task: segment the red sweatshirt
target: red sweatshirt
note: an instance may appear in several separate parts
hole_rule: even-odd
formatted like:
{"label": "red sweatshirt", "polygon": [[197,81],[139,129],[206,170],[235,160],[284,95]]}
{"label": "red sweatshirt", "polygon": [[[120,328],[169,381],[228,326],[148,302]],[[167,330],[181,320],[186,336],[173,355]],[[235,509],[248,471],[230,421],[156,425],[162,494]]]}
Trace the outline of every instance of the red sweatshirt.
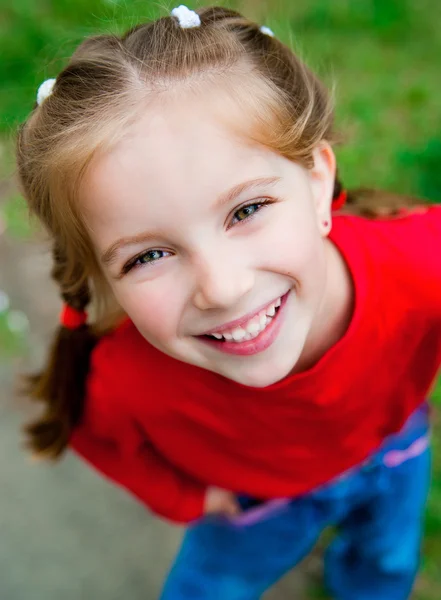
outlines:
{"label": "red sweatshirt", "polygon": [[428,393],[441,361],[441,207],[435,206],[420,214],[372,221],[352,216],[335,216],[331,238],[346,260],[355,285],[355,309],[348,331],[312,368],[262,389],[247,387],[205,370],[170,358],[147,343],[129,320],[101,340],[94,351],[88,385],[84,419],[71,438],[74,449],[107,477],[130,491],[155,512],[173,521],[186,522],[201,516],[206,486],[213,485],[262,498],[287,497],[305,493],[364,460],[389,433],[396,432]]}

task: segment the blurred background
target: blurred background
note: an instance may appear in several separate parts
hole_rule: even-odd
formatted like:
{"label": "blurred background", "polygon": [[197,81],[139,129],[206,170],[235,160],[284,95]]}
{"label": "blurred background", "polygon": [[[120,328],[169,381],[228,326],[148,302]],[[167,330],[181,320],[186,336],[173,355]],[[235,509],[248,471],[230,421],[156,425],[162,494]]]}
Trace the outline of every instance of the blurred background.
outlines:
{"label": "blurred background", "polygon": [[[32,462],[23,450],[20,425],[35,409],[16,397],[15,390],[19,373],[40,366],[58,316],[59,302],[57,291],[49,279],[50,261],[44,234],[28,221],[25,206],[14,184],[13,144],[16,127],[31,111],[39,84],[48,77],[55,77],[76,45],[87,35],[103,32],[120,32],[138,22],[166,14],[175,4],[125,0],[0,0],[0,453],[0,599],[5,600],[120,600],[155,600],[180,538],[182,531],[156,519],[123,492],[102,480],[70,454],[55,466]],[[329,86],[336,84],[337,122],[345,142],[337,150],[340,173],[346,186],[371,185],[441,203],[441,79],[439,75],[441,6],[438,0],[239,0],[223,3],[272,28],[277,36],[295,49]],[[441,430],[437,406],[441,402],[440,386],[434,391],[434,431],[435,453],[433,483],[426,519],[423,570],[413,597],[418,600],[439,600],[441,596]],[[268,600],[327,598],[321,587],[320,546],[308,560],[267,595]],[[191,8],[213,2],[187,2]]]}

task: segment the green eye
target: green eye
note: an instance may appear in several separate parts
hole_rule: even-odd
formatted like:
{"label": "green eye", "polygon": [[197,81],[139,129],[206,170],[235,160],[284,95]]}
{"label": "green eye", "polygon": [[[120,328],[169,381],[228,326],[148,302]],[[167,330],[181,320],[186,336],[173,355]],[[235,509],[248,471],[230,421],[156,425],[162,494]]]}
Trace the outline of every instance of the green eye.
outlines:
{"label": "green eye", "polygon": [[266,203],[260,201],[259,203],[255,203],[243,206],[234,213],[233,220],[233,224],[243,221],[249,218],[259,211],[261,207]]}
{"label": "green eye", "polygon": [[141,263],[139,264],[144,264],[153,262],[163,257],[164,253],[163,251],[159,250],[151,250],[147,252],[138,257],[136,262]]}
{"label": "green eye", "polygon": [[154,249],[143,253],[139,255],[130,261],[124,266],[122,270],[122,274],[125,274],[135,268],[139,268],[145,266],[151,266],[156,262],[170,255],[170,252],[164,250]]}

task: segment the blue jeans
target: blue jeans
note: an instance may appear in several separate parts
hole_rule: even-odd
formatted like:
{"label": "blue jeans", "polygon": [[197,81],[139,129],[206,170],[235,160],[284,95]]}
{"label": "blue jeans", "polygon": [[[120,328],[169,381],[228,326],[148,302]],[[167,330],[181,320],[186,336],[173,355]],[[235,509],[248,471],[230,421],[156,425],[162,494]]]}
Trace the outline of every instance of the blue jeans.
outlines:
{"label": "blue jeans", "polygon": [[423,516],[430,478],[430,458],[427,404],[423,406],[411,416],[400,432],[387,438],[377,452],[361,465],[305,495],[297,498],[271,501],[255,506],[251,498],[239,497],[245,511],[238,518],[207,517],[189,527],[163,590],[161,600],[258,600],[266,590],[309,553],[324,528],[330,525],[337,526],[337,534],[325,553],[325,581],[333,597],[339,600],[404,600],[409,597],[418,570]]}

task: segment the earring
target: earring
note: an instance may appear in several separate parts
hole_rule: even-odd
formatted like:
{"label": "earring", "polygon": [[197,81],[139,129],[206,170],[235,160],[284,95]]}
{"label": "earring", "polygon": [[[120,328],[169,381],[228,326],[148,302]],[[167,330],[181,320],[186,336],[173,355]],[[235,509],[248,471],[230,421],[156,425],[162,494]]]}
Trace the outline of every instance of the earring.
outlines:
{"label": "earring", "polygon": [[325,220],[324,222],[323,220],[323,225],[326,229],[329,225],[329,221]]}

